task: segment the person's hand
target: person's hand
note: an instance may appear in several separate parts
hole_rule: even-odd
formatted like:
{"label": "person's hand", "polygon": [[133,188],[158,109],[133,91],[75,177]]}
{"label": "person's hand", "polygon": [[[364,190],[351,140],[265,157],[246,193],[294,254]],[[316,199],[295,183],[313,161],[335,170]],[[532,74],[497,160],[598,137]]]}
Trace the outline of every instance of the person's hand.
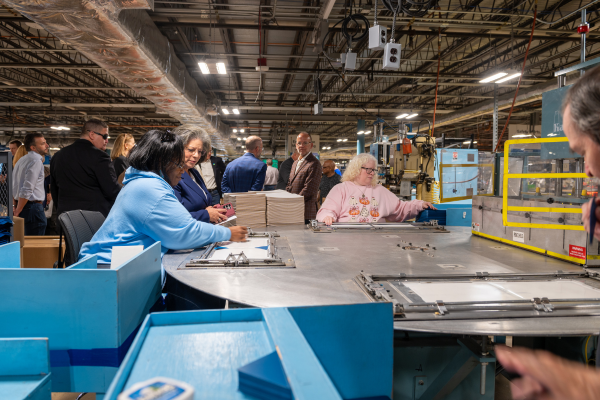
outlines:
{"label": "person's hand", "polygon": [[436,210],[438,209],[431,203],[424,201],[422,204],[422,208],[423,210],[427,209]]}
{"label": "person's hand", "polygon": [[329,216],[325,217],[323,222],[328,226],[330,226],[335,222],[333,217]]}
{"label": "person's hand", "polygon": [[587,400],[598,399],[600,395],[600,373],[579,363],[561,358],[546,351],[538,350],[531,350],[524,348],[510,348],[503,346],[496,346],[495,351],[498,360],[508,372],[521,374],[521,378],[513,379],[511,383],[511,388],[513,399],[542,400],[558,399],[571,400]]}
{"label": "person's hand", "polygon": [[227,210],[225,209],[218,209],[211,206],[205,208],[209,215],[210,221],[212,223],[219,223],[226,220],[227,218],[225,214],[226,214]]}
{"label": "person's hand", "polygon": [[247,227],[237,226],[233,226],[235,227],[229,227],[229,228],[231,232],[231,236],[230,241],[235,242],[242,242],[247,240],[248,236],[248,232]]}
{"label": "person's hand", "polygon": [[49,193],[45,196],[47,197],[46,200],[47,204],[48,202],[49,204],[52,199],[51,194]]}
{"label": "person's hand", "polygon": [[585,230],[591,234],[599,240],[600,240],[600,208],[597,207],[595,212],[598,222],[595,227],[594,232],[589,232],[590,227],[589,225],[590,219],[591,201],[595,201],[597,205],[600,205],[600,198],[594,197],[588,203],[583,204],[582,209],[582,221],[584,225]]}

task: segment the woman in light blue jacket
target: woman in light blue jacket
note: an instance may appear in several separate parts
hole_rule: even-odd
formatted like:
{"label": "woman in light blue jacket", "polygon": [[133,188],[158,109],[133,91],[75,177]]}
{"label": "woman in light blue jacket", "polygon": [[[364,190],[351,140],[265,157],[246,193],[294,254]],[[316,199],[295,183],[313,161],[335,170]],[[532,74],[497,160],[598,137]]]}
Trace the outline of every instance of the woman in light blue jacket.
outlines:
{"label": "woman in light blue jacket", "polygon": [[123,183],[124,187],[119,194],[105,222],[89,242],[83,245],[79,254],[79,259],[92,255],[98,255],[98,264],[110,264],[113,246],[128,246],[143,245],[145,249],[158,241],[162,243],[162,256],[170,249],[175,250],[198,248],[217,241],[244,241],[247,237],[247,228],[243,227],[226,228],[195,220],[178,200],[174,193],[173,187],[177,185],[183,173],[184,147],[182,139],[169,131],[151,130],[145,134],[129,156],[130,166],[126,171]]}

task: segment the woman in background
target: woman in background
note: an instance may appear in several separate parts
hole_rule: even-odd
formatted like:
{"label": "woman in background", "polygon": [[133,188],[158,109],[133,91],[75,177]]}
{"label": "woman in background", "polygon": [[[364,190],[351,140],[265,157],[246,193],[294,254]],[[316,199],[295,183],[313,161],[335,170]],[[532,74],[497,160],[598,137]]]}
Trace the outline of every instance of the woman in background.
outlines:
{"label": "woman in background", "polygon": [[114,143],[113,148],[111,152],[111,158],[112,164],[115,170],[116,175],[120,184],[124,180],[121,176],[124,172],[129,166],[129,162],[127,158],[130,152],[135,145],[135,141],[134,137],[130,134],[119,134]]}
{"label": "woman in background", "polygon": [[359,222],[363,223],[376,222],[383,220],[389,222],[401,222],[416,217],[421,210],[428,209],[436,209],[432,204],[421,200],[401,201],[397,196],[381,185],[377,184],[376,167],[376,159],[371,154],[363,153],[353,157],[345,171],[342,177],[342,183],[338,184],[332,188],[317,215],[317,221],[330,225],[334,222]]}

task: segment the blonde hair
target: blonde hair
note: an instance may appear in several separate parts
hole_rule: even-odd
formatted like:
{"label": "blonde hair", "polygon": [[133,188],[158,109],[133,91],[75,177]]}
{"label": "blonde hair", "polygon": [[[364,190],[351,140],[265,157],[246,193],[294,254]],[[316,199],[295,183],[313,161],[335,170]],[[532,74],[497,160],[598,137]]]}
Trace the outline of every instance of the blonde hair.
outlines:
{"label": "blonde hair", "polygon": [[119,134],[114,143],[113,148],[111,152],[111,160],[115,160],[117,158],[121,156],[128,156],[127,152],[125,148],[125,144],[131,140],[134,140],[134,137],[130,134]]}
{"label": "blonde hair", "polygon": [[15,153],[15,155],[13,158],[13,167],[15,166],[18,160],[27,154],[28,154],[28,152],[24,145],[20,145]]}
{"label": "blonde hair", "polygon": [[[350,161],[344,172],[341,180],[342,182],[349,181],[353,181],[360,175],[362,167],[369,162],[373,161],[377,167],[377,161],[374,156],[368,153],[362,153],[354,156]],[[377,186],[377,173],[375,173],[371,182],[371,186]]]}

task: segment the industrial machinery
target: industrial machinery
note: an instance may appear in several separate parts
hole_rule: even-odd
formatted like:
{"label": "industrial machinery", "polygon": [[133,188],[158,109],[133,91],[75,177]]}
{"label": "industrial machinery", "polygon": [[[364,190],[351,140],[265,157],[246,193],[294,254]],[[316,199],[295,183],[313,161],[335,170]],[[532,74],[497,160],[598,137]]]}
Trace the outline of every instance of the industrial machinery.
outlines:
{"label": "industrial machinery", "polygon": [[428,134],[419,133],[411,134],[412,125],[401,123],[398,132],[398,140],[390,142],[383,137],[383,122],[378,119],[374,125],[374,141],[371,146],[371,153],[377,160],[379,181],[406,201],[411,199],[412,189],[416,188],[416,199],[432,202],[433,198],[434,171],[436,162],[435,139]]}

